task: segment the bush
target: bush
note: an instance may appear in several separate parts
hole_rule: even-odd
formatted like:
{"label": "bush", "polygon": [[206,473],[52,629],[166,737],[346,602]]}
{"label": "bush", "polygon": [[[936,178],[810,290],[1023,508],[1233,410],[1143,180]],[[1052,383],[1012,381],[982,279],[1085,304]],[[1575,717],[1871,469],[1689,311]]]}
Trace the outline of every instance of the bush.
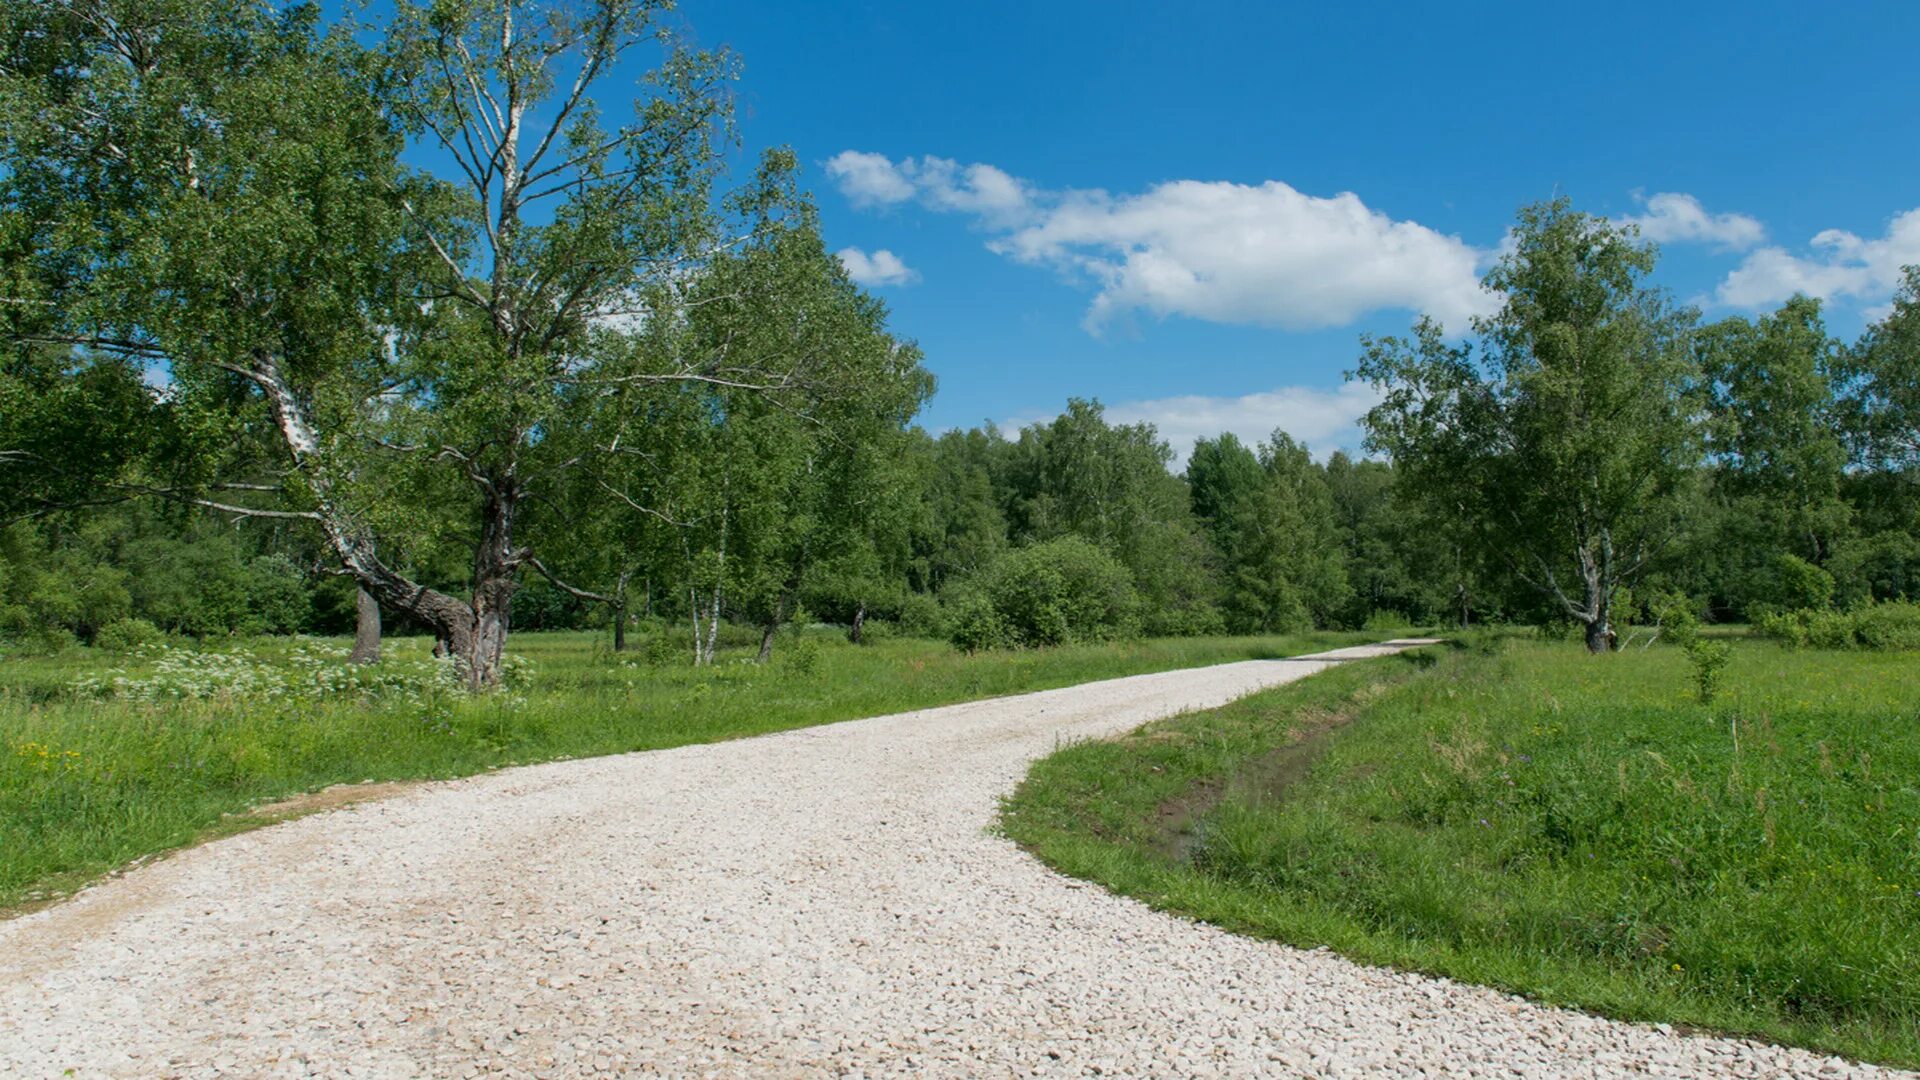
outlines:
{"label": "bush", "polygon": [[800,678],[810,678],[818,672],[821,661],[821,644],[815,637],[808,635],[801,635],[779,654],[779,661],[787,671]]}
{"label": "bush", "polygon": [[[974,590],[995,617],[987,620],[971,599],[962,605],[967,627],[955,626],[949,637],[968,650],[987,647],[986,638],[995,637],[1017,646],[1046,646],[1078,641],[1099,641],[1135,635],[1139,626],[1139,601],[1128,570],[1104,550],[1080,537],[1064,537],[1009,552],[985,569],[974,584]],[[997,622],[998,634],[990,634]]]}
{"label": "bush", "polygon": [[1920,649],[1920,603],[1904,602],[1886,602],[1867,605],[1853,609],[1853,636],[1862,648],[1884,650]]}
{"label": "bush", "polygon": [[163,638],[162,632],[151,622],[142,618],[123,618],[109,623],[100,629],[93,640],[94,647],[111,652],[131,652],[143,646],[158,644]]}
{"label": "bush", "polygon": [[1846,610],[1810,609],[1764,613],[1756,619],[1755,628],[1761,635],[1777,639],[1797,648],[1893,650],[1920,649],[1920,604],[1908,601],[1863,604]]}
{"label": "bush", "polygon": [[1361,627],[1365,631],[1379,633],[1388,633],[1408,630],[1414,628],[1411,620],[1403,613],[1388,609],[1375,609],[1364,620]]}
{"label": "bush", "polygon": [[1702,704],[1711,705],[1715,699],[1721,684],[1722,671],[1732,658],[1732,648],[1728,643],[1694,636],[1683,646],[1691,665],[1697,700]]}
{"label": "bush", "polygon": [[7,640],[16,654],[34,656],[54,656],[78,645],[78,640],[72,631],[63,626],[31,626],[22,631],[8,635]]}
{"label": "bush", "polygon": [[925,638],[940,638],[946,636],[945,615],[937,599],[928,594],[909,592],[904,596],[900,605],[898,627],[903,636]]}
{"label": "bush", "polygon": [[1770,598],[1783,608],[1791,610],[1819,610],[1831,604],[1835,589],[1835,579],[1829,572],[1792,554],[1781,553],[1775,557],[1770,574]]}
{"label": "bush", "polygon": [[957,647],[969,653],[997,647],[1004,643],[1005,627],[992,602],[983,594],[969,593],[956,600],[946,620],[949,640]]}

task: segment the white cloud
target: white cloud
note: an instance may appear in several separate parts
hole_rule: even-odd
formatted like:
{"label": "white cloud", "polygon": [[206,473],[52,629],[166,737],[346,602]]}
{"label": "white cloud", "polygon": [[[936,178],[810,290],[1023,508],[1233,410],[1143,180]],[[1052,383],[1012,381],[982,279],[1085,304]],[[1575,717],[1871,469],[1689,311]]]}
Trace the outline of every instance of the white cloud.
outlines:
{"label": "white cloud", "polygon": [[930,156],[903,159],[896,163],[882,154],[848,150],[825,161],[825,170],[846,197],[858,207],[887,206],[916,199],[933,210],[973,214],[998,227],[1009,227],[1019,221],[1030,207],[1028,186],[995,166],[978,163],[963,166],[955,160]]}
{"label": "white cloud", "polygon": [[1109,405],[1106,418],[1115,423],[1151,422],[1176,453],[1175,468],[1183,468],[1196,440],[1230,432],[1251,447],[1265,441],[1278,429],[1305,445],[1320,461],[1337,449],[1358,450],[1361,438],[1357,420],[1379,401],[1377,392],[1367,384],[1355,382],[1330,390],[1296,386],[1232,397],[1190,395]]}
{"label": "white cloud", "polygon": [[1479,286],[1479,268],[1485,254],[1458,239],[1368,208],[1356,194],[1312,197],[1276,180],[1258,186],[1185,180],[1162,184],[1136,196],[1113,197],[1103,192],[1071,193],[1035,222],[994,243],[994,249],[1024,262],[1043,263],[1088,276],[1100,286],[1086,319],[1094,330],[1136,310],[1158,316],[1181,315],[1216,322],[1308,329],[1346,325],[1370,311],[1389,308],[1426,312],[1455,327],[1494,307],[1494,298]]}
{"label": "white cloud", "polygon": [[1752,252],[1719,286],[1715,297],[1722,303],[1745,307],[1756,307],[1783,301],[1797,292],[1829,300],[1843,298],[1883,300],[1897,290],[1903,265],[1920,264],[1920,207],[1895,216],[1880,238],[1866,239],[1847,231],[1829,228],[1813,236],[1804,255],[1774,245]]}
{"label": "white cloud", "polygon": [[1658,243],[1689,242],[1707,243],[1723,250],[1738,251],[1750,249],[1765,239],[1765,228],[1756,218],[1737,213],[1710,214],[1693,195],[1667,192],[1639,199],[1644,205],[1647,213],[1621,218],[1622,223],[1638,225],[1643,236]]}
{"label": "white cloud", "polygon": [[863,286],[887,286],[908,284],[919,279],[918,273],[907,266],[897,255],[886,249],[877,249],[870,254],[857,247],[848,247],[836,252],[836,256],[842,263],[852,281]]}
{"label": "white cloud", "polygon": [[1275,180],[1258,185],[1184,180],[1163,183],[1138,194],[1115,196],[1103,191],[1045,191],[988,164],[962,164],[931,156],[894,162],[880,154],[847,151],[826,162],[827,171],[857,206],[889,205],[914,200],[931,209],[969,214],[996,236],[989,248],[1020,261],[1052,267],[1070,280],[1091,283],[1097,290],[1086,319],[1093,331],[1134,313],[1300,329],[1342,326],[1371,311],[1391,308],[1427,312],[1456,327],[1495,306],[1477,278],[1489,254],[1413,221],[1398,221],[1366,206],[1355,193],[1313,197]]}
{"label": "white cloud", "polygon": [[857,206],[887,205],[912,199],[916,187],[885,155],[848,150],[837,155],[825,163],[825,170],[836,182],[843,193]]}
{"label": "white cloud", "polygon": [[[1105,417],[1110,424],[1151,423],[1176,454],[1172,469],[1183,470],[1197,440],[1231,432],[1251,449],[1268,440],[1278,429],[1307,446],[1316,459],[1324,461],[1334,450],[1358,451],[1362,438],[1357,421],[1380,400],[1377,392],[1366,383],[1350,382],[1332,390],[1295,386],[1237,396],[1186,395],[1159,399],[1123,402],[1106,406]],[[1029,425],[1050,423],[1056,414],[1006,420],[999,425],[1008,438]]]}

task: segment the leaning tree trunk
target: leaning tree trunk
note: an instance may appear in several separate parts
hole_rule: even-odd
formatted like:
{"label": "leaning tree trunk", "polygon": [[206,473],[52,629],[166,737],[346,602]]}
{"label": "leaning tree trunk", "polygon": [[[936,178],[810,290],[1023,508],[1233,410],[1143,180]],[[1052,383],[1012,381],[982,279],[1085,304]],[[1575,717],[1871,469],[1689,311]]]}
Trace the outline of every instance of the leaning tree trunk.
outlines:
{"label": "leaning tree trunk", "polygon": [[863,643],[863,634],[866,615],[866,605],[862,603],[857,606],[850,628],[849,639],[852,644],[858,645]]}
{"label": "leaning tree trunk", "polygon": [[762,626],[762,633],[756,663],[767,664],[772,654],[778,623],[771,621]]}
{"label": "leaning tree trunk", "polygon": [[356,664],[374,664],[380,661],[382,625],[379,606],[373,595],[362,585],[356,592],[356,632],[353,646],[347,661]]}
{"label": "leaning tree trunk", "polygon": [[[470,685],[488,685],[485,681],[475,682],[471,661],[477,626],[478,591],[473,605],[415,582],[380,559],[364,526],[335,502],[333,478],[320,450],[321,440],[275,353],[257,350],[249,367],[240,372],[260,386],[290,455],[314,498],[315,508],[309,515],[318,522],[329,544],[362,589],[393,610],[405,612],[431,627],[436,639],[435,654],[467,665]],[[497,674],[498,656],[481,671],[488,680]],[[502,620],[508,591],[498,598]],[[504,543],[511,531],[502,529],[498,538]],[[506,523],[511,525],[511,502],[507,504]],[[511,585],[511,565],[508,561],[508,581]],[[505,639],[503,622],[499,641]]]}

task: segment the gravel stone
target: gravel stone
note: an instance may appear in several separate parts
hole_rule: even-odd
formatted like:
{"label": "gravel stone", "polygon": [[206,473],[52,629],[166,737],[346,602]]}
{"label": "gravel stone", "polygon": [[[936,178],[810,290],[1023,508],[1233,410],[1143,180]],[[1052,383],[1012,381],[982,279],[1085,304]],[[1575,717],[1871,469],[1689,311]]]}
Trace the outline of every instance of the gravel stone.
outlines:
{"label": "gravel stone", "polygon": [[1607,1021],[1503,994],[1238,937],[1056,875],[990,831],[997,805],[1033,761],[1069,740],[1106,736],[1185,710],[1207,708],[1398,644],[1141,676],[703,746],[519,768],[433,785],[203,845],[101,883],[71,901],[0,924],[0,1076],[212,1077],[949,1076],[1878,1076],[1895,1074],[1803,1051]]}

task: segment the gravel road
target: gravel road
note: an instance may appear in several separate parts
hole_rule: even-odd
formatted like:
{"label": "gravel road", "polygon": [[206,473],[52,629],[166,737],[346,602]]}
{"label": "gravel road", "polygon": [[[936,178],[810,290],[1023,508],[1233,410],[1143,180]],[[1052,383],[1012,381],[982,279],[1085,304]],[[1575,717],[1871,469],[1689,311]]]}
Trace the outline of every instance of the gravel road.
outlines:
{"label": "gravel road", "polygon": [[1055,875],[988,831],[999,797],[1060,741],[1107,735],[1183,710],[1208,707],[1390,646],[1156,674],[704,746],[521,768],[444,783],[226,839],[141,868],[50,909],[0,924],[0,1076],[416,1076],[644,1074],[683,1076],[1235,1076],[1861,1076],[1886,1074],[1809,1053],[1605,1021],[1492,992],[1231,936]]}

